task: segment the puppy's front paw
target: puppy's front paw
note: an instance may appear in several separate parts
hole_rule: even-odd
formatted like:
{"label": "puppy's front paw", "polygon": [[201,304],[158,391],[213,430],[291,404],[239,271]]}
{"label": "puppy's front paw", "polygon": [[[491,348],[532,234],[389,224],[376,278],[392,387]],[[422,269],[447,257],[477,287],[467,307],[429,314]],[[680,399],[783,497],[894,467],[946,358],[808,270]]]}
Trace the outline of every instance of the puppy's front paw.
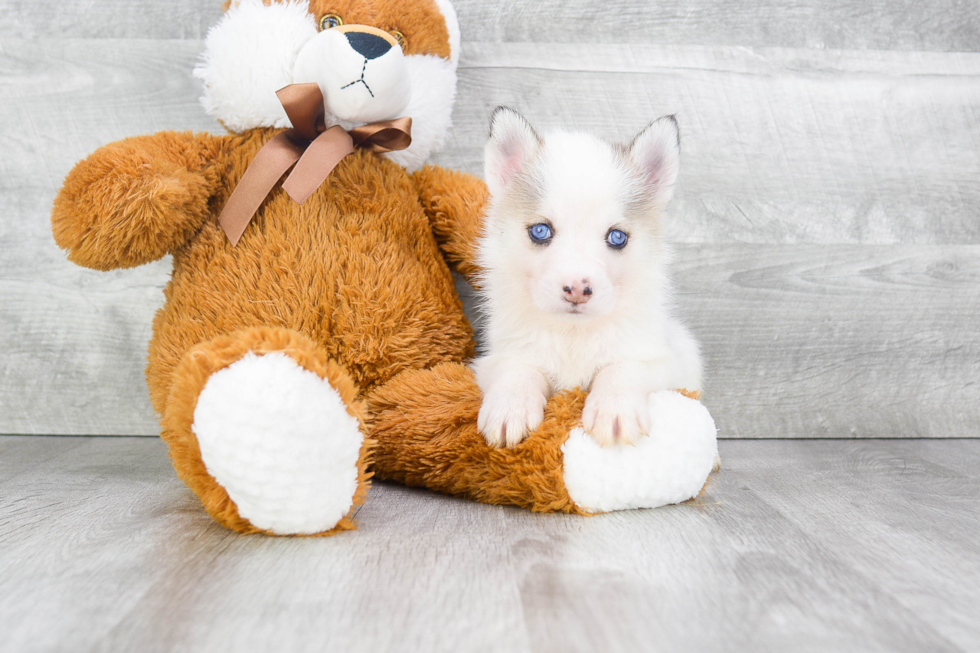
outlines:
{"label": "puppy's front paw", "polygon": [[586,399],[582,417],[584,429],[602,447],[613,444],[635,444],[638,438],[648,434],[650,429],[649,406],[645,396],[638,394],[610,394],[593,392]]}
{"label": "puppy's front paw", "polygon": [[497,447],[514,447],[525,439],[528,434],[540,425],[543,420],[546,399],[542,394],[531,392],[496,391],[492,390],[485,395],[478,417],[478,428],[490,446]]}

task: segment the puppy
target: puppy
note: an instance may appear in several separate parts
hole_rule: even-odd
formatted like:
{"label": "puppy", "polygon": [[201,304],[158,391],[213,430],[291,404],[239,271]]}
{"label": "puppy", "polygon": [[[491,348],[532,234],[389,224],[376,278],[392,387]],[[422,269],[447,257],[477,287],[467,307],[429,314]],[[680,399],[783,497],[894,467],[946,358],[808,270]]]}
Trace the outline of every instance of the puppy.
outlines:
{"label": "puppy", "polygon": [[493,114],[485,156],[485,175],[491,196],[478,254],[484,271],[480,286],[486,318],[485,354],[472,363],[483,398],[477,426],[490,445],[514,447],[541,423],[547,399],[554,392],[579,387],[590,390],[583,411],[583,427],[600,445],[631,444],[649,431],[648,395],[663,389],[701,390],[701,363],[698,345],[688,331],[672,316],[670,283],[666,271],[670,253],[661,238],[661,214],[671,198],[679,167],[679,131],[673,115],[652,122],[626,146],[610,144],[590,134],[557,130],[541,136],[515,111],[500,106]]}

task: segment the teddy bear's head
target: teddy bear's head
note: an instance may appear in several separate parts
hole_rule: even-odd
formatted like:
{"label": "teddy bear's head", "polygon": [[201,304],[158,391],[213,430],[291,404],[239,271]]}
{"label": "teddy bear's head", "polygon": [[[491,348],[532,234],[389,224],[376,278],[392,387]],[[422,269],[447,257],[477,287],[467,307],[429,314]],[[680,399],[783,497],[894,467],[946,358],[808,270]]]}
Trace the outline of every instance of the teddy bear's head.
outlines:
{"label": "teddy bear's head", "polygon": [[230,0],[221,21],[209,31],[202,60],[193,73],[204,82],[203,104],[208,112],[234,133],[260,127],[290,127],[290,122],[275,92],[291,83],[318,83],[324,98],[326,127],[338,124],[346,129],[372,122],[410,116],[413,122],[411,147],[385,155],[408,168],[416,168],[441,145],[449,127],[456,85],[456,65],[459,53],[459,29],[454,10],[448,0]]}

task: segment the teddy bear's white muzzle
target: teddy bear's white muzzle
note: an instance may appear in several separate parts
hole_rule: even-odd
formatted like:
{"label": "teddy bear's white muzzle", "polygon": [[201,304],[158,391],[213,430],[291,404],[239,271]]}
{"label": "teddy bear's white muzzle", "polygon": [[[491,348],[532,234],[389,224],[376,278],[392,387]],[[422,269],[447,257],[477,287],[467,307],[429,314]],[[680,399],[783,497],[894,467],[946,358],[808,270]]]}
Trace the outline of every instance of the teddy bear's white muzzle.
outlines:
{"label": "teddy bear's white muzzle", "polygon": [[411,88],[402,49],[373,34],[349,29],[348,30],[330,29],[321,32],[304,46],[297,57],[293,73],[294,83],[316,82],[324,94],[326,112],[344,121],[367,123],[401,117],[410,99]]}

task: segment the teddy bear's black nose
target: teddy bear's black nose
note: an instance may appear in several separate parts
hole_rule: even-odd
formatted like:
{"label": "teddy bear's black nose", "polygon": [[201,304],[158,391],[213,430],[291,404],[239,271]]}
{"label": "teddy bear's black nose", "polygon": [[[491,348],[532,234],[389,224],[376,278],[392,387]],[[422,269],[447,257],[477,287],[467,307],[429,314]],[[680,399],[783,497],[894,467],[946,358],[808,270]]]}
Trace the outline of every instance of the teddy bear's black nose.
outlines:
{"label": "teddy bear's black nose", "polygon": [[352,48],[363,56],[368,60],[377,58],[388,52],[391,48],[390,43],[383,38],[377,35],[368,33],[351,31],[345,34]]}

